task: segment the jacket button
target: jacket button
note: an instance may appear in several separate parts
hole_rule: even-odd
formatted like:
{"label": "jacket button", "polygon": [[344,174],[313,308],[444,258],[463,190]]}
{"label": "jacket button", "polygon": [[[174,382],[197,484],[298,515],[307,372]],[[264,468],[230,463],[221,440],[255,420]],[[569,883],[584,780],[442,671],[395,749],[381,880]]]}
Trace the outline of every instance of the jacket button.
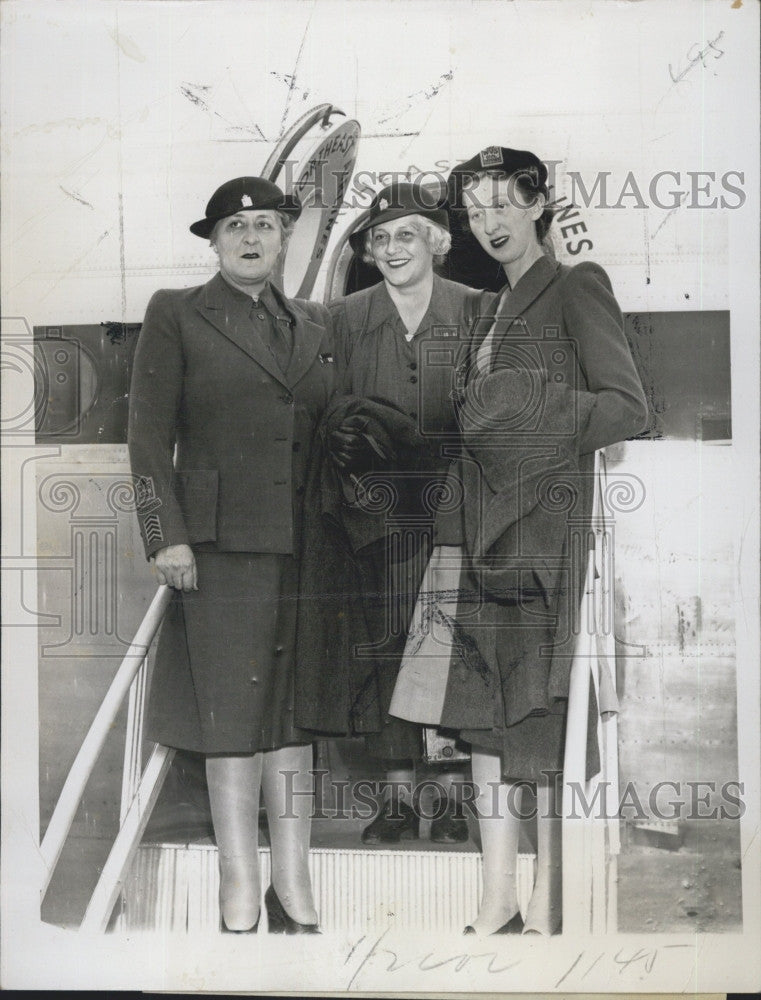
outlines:
{"label": "jacket button", "polygon": [[409,381],[414,384],[415,383],[418,381],[417,376],[413,375],[412,374]]}
{"label": "jacket button", "polygon": [[274,650],[275,655],[281,655],[283,652],[284,647],[281,645],[277,645]]}
{"label": "jacket button", "polygon": [[417,362],[412,362],[409,364],[409,368],[414,371],[418,368]]}
{"label": "jacket button", "polygon": [[296,488],[295,492],[297,496],[302,496],[305,492],[305,486],[301,485]]}
{"label": "jacket button", "polygon": [[301,446],[300,442],[297,441],[292,443],[292,449],[294,452],[298,452],[300,450]]}
{"label": "jacket button", "polygon": [[283,394],[280,398],[284,403],[289,404],[293,403],[293,399],[292,395],[288,394]]}

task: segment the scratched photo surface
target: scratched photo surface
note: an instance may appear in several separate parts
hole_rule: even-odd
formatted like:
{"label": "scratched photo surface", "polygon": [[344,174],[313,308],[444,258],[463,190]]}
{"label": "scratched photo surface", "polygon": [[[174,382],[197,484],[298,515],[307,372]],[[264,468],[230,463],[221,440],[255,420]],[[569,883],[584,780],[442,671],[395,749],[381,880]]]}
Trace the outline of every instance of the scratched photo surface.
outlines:
{"label": "scratched photo surface", "polygon": [[[2,3],[3,692],[2,983],[4,987],[270,992],[655,992],[754,990],[761,984],[759,886],[758,357],[759,333],[758,4],[746,2],[555,0],[405,0],[46,2]],[[267,176],[305,204],[276,278],[286,295],[324,303],[376,284],[382,276],[347,243],[375,193],[393,181],[419,181],[437,191],[455,165],[495,145],[534,151],[547,166],[555,214],[548,251],[560,264],[598,263],[610,279],[648,411],[639,431],[604,450],[594,522],[599,556],[587,578],[588,602],[566,639],[589,664],[600,706],[601,771],[593,778],[567,763],[562,788],[563,926],[557,935],[462,936],[477,914],[483,884],[478,821],[466,808],[467,837],[449,845],[431,840],[440,777],[448,769],[470,778],[468,745],[428,728],[425,761],[415,771],[420,836],[394,844],[362,844],[384,770],[357,734],[316,740],[310,868],[322,936],[220,935],[217,853],[202,756],[152,744],[143,733],[144,706],[156,656],[130,647],[153,639],[164,607],[142,542],[162,537],[161,505],[151,480],[132,476],[127,449],[130,378],[145,309],[156,290],[203,286],[218,270],[210,245],[187,231],[217,187],[234,176]],[[494,293],[505,287],[505,273],[452,215],[452,246],[438,277]],[[535,874],[538,826],[528,810],[518,845],[517,894],[524,916]],[[430,356],[458,382],[448,327],[433,327]],[[413,375],[417,429],[428,434],[425,378]],[[269,836],[263,810],[258,824],[264,887],[269,881]],[[550,378],[564,379],[562,360],[549,344]]]}

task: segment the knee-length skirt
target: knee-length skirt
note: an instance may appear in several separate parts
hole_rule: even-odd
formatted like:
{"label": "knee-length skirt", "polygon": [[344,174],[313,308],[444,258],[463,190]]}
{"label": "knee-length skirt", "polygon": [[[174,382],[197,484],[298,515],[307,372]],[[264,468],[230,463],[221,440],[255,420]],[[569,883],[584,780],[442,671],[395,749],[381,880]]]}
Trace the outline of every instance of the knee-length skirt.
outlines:
{"label": "knee-length skirt", "polygon": [[295,743],[309,742],[310,737],[295,727],[293,720],[294,698],[295,631],[298,585],[298,561],[291,555],[196,550],[198,591],[175,593],[161,628],[147,707],[146,737],[164,745],[204,753],[250,753]]}
{"label": "knee-length skirt", "polygon": [[[461,738],[472,745],[501,754],[503,778],[537,781],[564,769],[570,671],[575,644],[570,628],[570,605],[580,591],[581,584],[577,583],[572,596],[555,595],[555,602],[547,612],[546,621],[535,624],[532,619],[541,618],[544,612],[532,610],[533,604],[485,602],[478,612],[479,628],[472,631],[470,635],[480,639],[495,676],[493,703],[485,706],[484,720],[491,723],[490,728],[461,730]],[[599,771],[597,736],[598,712],[594,689],[590,688],[587,710],[587,777]],[[551,656],[544,651],[555,650]]]}
{"label": "knee-length skirt", "polygon": [[[496,712],[494,727],[490,730],[460,730],[460,738],[474,748],[500,754],[502,776],[505,780],[552,781],[554,776],[563,772],[567,715],[567,703],[559,703],[553,711],[531,715],[510,726],[505,726],[503,704],[498,692],[499,718]],[[587,717],[586,778],[590,778],[599,771],[600,763],[597,739],[597,703],[593,689],[590,689]]]}

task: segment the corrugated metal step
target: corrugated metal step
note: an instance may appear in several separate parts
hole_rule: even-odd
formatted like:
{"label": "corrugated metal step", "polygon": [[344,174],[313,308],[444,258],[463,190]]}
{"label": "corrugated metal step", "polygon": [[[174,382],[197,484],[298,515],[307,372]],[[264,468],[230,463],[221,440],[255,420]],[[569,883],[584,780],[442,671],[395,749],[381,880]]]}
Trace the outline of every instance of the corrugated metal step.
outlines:
{"label": "corrugated metal step", "polygon": [[[458,851],[313,848],[310,853],[310,867],[321,929],[326,932],[363,932],[381,926],[411,927],[419,931],[459,932],[477,913],[481,890],[481,857],[476,851]],[[116,931],[158,930],[180,932],[213,932],[219,929],[217,848],[207,844],[144,844],[138,850],[125,884],[115,927]],[[520,854],[518,868],[518,894],[520,909],[525,913],[534,880],[534,855]],[[261,848],[263,889],[269,884],[270,859],[269,848]],[[261,929],[266,928],[266,914],[263,910]]]}

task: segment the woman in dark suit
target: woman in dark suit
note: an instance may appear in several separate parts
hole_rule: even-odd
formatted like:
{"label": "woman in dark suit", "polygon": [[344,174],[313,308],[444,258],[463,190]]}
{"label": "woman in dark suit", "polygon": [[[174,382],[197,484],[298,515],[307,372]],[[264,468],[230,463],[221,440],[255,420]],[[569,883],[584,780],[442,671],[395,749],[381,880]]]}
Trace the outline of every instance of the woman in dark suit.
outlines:
{"label": "woman in dark suit", "polygon": [[301,209],[298,202],[264,179],[244,176],[222,184],[209,201],[204,218],[190,227],[193,234],[209,240],[219,259],[219,271],[205,286],[157,292],[149,303],[135,356],[130,403],[129,445],[141,529],[148,558],[153,560],[159,582],[176,590],[161,631],[147,713],[146,735],[159,743],[204,754],[220,870],[220,905],[223,930],[257,930],[260,905],[258,838],[259,792],[264,794],[271,840],[272,882],[265,897],[270,931],[317,932],[317,922],[308,867],[312,749],[308,737],[294,726],[293,715],[295,608],[306,461],[316,426],[333,391],[333,348],[328,310],[316,303],[287,299],[270,279]]}
{"label": "woman in dark suit", "polygon": [[[578,605],[587,560],[572,558],[569,540],[591,517],[594,451],[642,431],[647,417],[646,400],[624,335],[622,316],[606,273],[594,263],[563,266],[544,251],[552,218],[545,166],[533,153],[491,146],[451,172],[449,201],[464,214],[473,237],[504,270],[508,283],[478,326],[470,350],[460,419],[464,445],[461,470],[465,493],[464,544],[469,570],[461,580],[459,624],[479,652],[486,670],[451,671],[441,724],[458,727],[472,746],[473,779],[477,787],[484,869],[484,888],[479,914],[465,932],[483,934],[528,931],[549,934],[559,929],[561,917],[560,823],[555,818],[554,783],[563,766],[564,731],[573,640],[570,624]],[[524,924],[517,908],[516,879],[521,790],[526,781],[536,785],[538,823],[537,878]]]}

